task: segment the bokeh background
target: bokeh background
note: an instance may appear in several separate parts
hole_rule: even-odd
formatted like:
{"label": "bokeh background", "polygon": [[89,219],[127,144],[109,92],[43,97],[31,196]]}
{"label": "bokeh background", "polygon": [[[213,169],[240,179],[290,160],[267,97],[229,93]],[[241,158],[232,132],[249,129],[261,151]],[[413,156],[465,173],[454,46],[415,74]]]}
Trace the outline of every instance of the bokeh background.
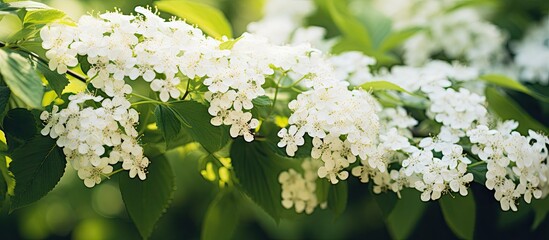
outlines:
{"label": "bokeh background", "polygon": [[[67,168],[66,173],[56,188],[44,198],[32,205],[9,214],[4,211],[0,216],[0,239],[139,239],[138,233],[127,214],[118,189],[118,180],[116,176],[92,189],[88,189],[78,178],[72,168]],[[356,178],[349,179],[350,194],[347,210],[337,218],[329,210],[318,210],[312,215],[302,215],[276,223],[248,198],[242,196],[237,206],[239,213],[234,239],[386,239],[391,238],[384,222],[381,210],[367,186],[359,183]],[[214,199],[219,189],[217,183],[207,181],[201,176],[199,163],[200,153],[193,145],[183,148],[179,148],[167,153],[176,175],[176,183],[177,189],[171,206],[158,223],[151,239],[199,239],[203,220],[209,205]],[[549,239],[549,220],[547,219],[533,232],[530,227],[534,219],[534,214],[526,204],[521,204],[517,213],[502,212],[490,192],[475,184],[472,189],[477,201],[477,228],[476,237],[495,239]],[[513,39],[520,38],[528,24],[541,18],[543,13],[539,6],[549,7],[546,1],[525,0],[527,1],[502,0],[500,8],[492,20],[501,27],[507,29]],[[74,19],[85,13],[110,10],[116,8],[125,13],[131,13],[135,6],[151,5],[153,1],[145,0],[46,0],[40,1],[65,11]],[[247,24],[261,17],[263,0],[202,0],[222,10],[232,24],[236,36],[245,31]],[[413,231],[411,238],[418,239],[448,239],[455,238],[444,222],[438,203],[426,203],[427,211]],[[538,111],[535,101],[533,107],[525,108],[546,125],[549,121],[548,114]],[[313,16],[312,21],[323,24],[333,31],[327,16],[320,13]],[[529,106],[531,99],[520,96],[515,96],[523,106]]]}

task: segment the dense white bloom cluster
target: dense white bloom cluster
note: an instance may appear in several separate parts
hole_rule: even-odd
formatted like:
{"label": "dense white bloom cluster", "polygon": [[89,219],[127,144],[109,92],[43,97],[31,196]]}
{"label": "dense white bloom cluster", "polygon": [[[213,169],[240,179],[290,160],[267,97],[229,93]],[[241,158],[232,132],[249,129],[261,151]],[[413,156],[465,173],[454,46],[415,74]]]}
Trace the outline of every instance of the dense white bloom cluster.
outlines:
{"label": "dense white bloom cluster", "polygon": [[[252,99],[265,95],[265,91],[262,87],[268,75],[278,78],[277,84],[281,84],[282,80],[286,80],[286,84],[302,84],[307,87],[327,84],[335,80],[329,79],[331,68],[320,68],[324,66],[322,56],[318,50],[312,49],[308,45],[288,46],[278,46],[270,44],[266,38],[244,33],[234,44],[228,55],[224,58],[208,64],[211,66],[204,81],[210,91],[204,96],[210,103],[209,113],[213,116],[211,123],[216,126],[222,124],[231,125],[231,136],[235,137],[241,135],[248,141],[253,140],[253,135],[248,131],[258,126],[258,120],[252,118],[250,111],[253,107]],[[298,80],[288,83],[288,81]]]}
{"label": "dense white bloom cluster", "polygon": [[484,125],[479,125],[475,128],[467,131],[467,135],[473,144],[472,151],[475,154],[483,161],[487,162],[486,185],[487,188],[495,191],[494,197],[500,202],[502,209],[506,211],[510,209],[517,211],[516,200],[523,196],[525,202],[530,203],[533,195],[536,200],[549,193],[549,178],[548,154],[549,138],[530,130],[528,136],[522,136],[517,132],[513,131],[519,124],[507,121],[506,125],[497,129],[491,129]]}
{"label": "dense white bloom cluster", "polygon": [[313,138],[313,148],[311,152],[311,157],[321,160],[325,164],[318,169],[319,177],[328,179],[334,184],[341,180],[347,180],[348,173],[345,169],[352,163],[356,161],[357,156],[365,157],[370,151],[371,147],[375,146],[379,127],[379,123],[376,111],[377,102],[366,92],[362,90],[348,91],[346,82],[338,82],[329,87],[319,87],[301,94],[288,105],[293,114],[289,118],[290,130],[282,129],[279,134],[284,135],[283,141],[287,142],[291,139],[292,144],[285,145],[288,155],[293,156],[299,143],[303,144],[302,138],[306,134]]}
{"label": "dense white bloom cluster", "polygon": [[546,60],[549,59],[549,16],[547,16],[540,25],[529,30],[524,38],[520,42],[513,46],[513,49],[516,54],[515,57],[515,63],[520,69],[520,79],[524,81],[533,82],[538,82],[543,85],[549,85],[549,62]]}
{"label": "dense white bloom cluster", "polygon": [[304,211],[308,214],[311,214],[317,206],[324,208],[326,207],[326,203],[319,203],[316,193],[316,180],[318,179],[317,170],[321,165],[320,161],[313,159],[306,159],[302,162],[301,167],[303,170],[303,174],[300,173],[293,169],[281,172],[278,179],[281,185],[282,191],[281,195],[282,197],[282,205],[288,209],[294,207],[296,212],[300,213]]}
{"label": "dense white bloom cluster", "polygon": [[[516,209],[515,201],[522,196],[528,204],[532,197],[539,198],[547,193],[547,179],[549,175],[547,168],[547,137],[530,130],[528,137],[513,131],[519,124],[509,121],[499,125],[497,129],[489,129],[487,125],[491,117],[486,110],[485,96],[468,91],[467,84],[478,77],[478,71],[472,68],[467,68],[438,61],[433,61],[420,68],[405,66],[393,67],[391,73],[383,73],[380,77],[401,86],[411,92],[426,96],[425,103],[427,117],[442,124],[438,136],[420,139],[417,145],[410,145],[411,134],[393,127],[409,127],[413,125],[413,121],[399,120],[403,123],[410,122],[400,126],[394,125],[381,128],[379,154],[384,160],[382,166],[389,168],[391,163],[397,163],[402,168],[389,171],[376,171],[374,163],[362,160],[362,165],[353,169],[353,175],[360,177],[363,182],[373,179],[375,185],[374,190],[378,192],[388,189],[398,193],[403,187],[413,187],[422,192],[422,201],[435,200],[448,191],[458,192],[462,195],[467,195],[467,186],[473,179],[473,175],[466,172],[471,160],[465,154],[463,147],[459,143],[464,139],[473,144],[471,152],[488,165],[486,187],[495,190],[495,197],[501,204],[503,210]],[[379,117],[384,120],[386,115],[382,112]],[[462,86],[457,90],[453,89],[456,84]],[[396,95],[405,99],[406,94]],[[395,110],[391,110],[391,114],[395,115]]]}
{"label": "dense white bloom cluster", "polygon": [[[252,100],[259,96],[265,95],[265,91],[261,86],[265,81],[265,76],[275,74],[273,68],[278,68],[298,78],[305,78],[315,69],[314,60],[315,54],[309,54],[314,50],[304,45],[296,47],[280,47],[269,44],[266,39],[245,34],[233,45],[231,50],[224,48],[224,42],[205,36],[199,29],[181,21],[165,21],[145,8],[137,7],[135,11],[142,14],[135,16],[122,15],[116,12],[102,14],[97,18],[90,16],[85,16],[80,19],[77,27],[55,25],[44,28],[41,33],[47,53],[51,60],[50,67],[61,72],[66,71],[66,66],[73,66],[77,63],[65,59],[75,59],[76,55],[86,56],[91,68],[87,73],[93,86],[104,91],[111,98],[117,94],[129,94],[132,90],[124,80],[141,78],[150,83],[151,90],[159,93],[160,101],[167,102],[170,98],[177,99],[181,96],[180,85],[183,81],[194,81],[201,78],[210,91],[204,96],[210,103],[209,113],[213,116],[211,123],[217,126],[222,124],[231,126],[230,133],[232,137],[243,136],[248,141],[254,140],[250,129],[258,127],[258,120],[253,118],[250,111],[253,107]],[[64,32],[70,32],[70,38],[66,38]],[[63,48],[71,50],[64,51],[58,50]],[[259,51],[264,54],[258,56]]]}
{"label": "dense white bloom cluster", "polygon": [[453,59],[463,58],[476,65],[487,66],[494,56],[501,52],[505,37],[496,26],[482,19],[478,11],[470,7],[462,7],[458,9],[451,9],[461,2],[454,0],[415,0],[403,2],[381,0],[383,1],[375,1],[377,9],[392,17],[397,28],[402,29],[410,27],[419,27],[423,30],[407,40],[404,46],[404,57],[407,64],[416,66],[425,64],[435,54],[442,52],[447,56]]}
{"label": "dense white bloom cluster", "polygon": [[[416,67],[402,66],[394,67],[390,74],[382,74],[380,78],[385,79],[398,85],[411,92],[419,92],[426,95],[428,99],[428,108],[427,115],[434,120],[454,129],[467,130],[474,126],[474,123],[482,123],[486,122],[487,111],[485,105],[485,97],[462,87],[457,90],[453,89],[452,81],[459,82],[470,81],[478,78],[478,71],[473,68],[468,68],[458,65],[451,65],[445,62],[439,61],[432,61],[424,67]],[[482,88],[482,86],[477,87]]]}
{"label": "dense white bloom cluster", "polygon": [[335,74],[337,79],[344,79],[351,83],[352,86],[357,86],[373,78],[372,74],[369,67],[375,64],[376,60],[357,51],[349,51],[338,55],[332,56],[329,59],[331,63],[334,68]]}
{"label": "dense white bloom cluster", "polygon": [[[138,133],[134,127],[138,122],[138,112],[129,108],[130,104],[124,97],[105,98],[84,93],[69,96],[68,107],[61,110],[55,104],[51,113],[44,111],[40,117],[47,125],[41,130],[42,135],[49,136],[55,139],[58,146],[62,147],[67,160],[74,169],[78,171],[78,175],[84,182],[87,187],[91,187],[101,182],[101,177],[112,172],[114,163],[122,162],[122,168],[129,171],[130,177],[139,176],[143,181],[146,177],[146,169],[149,163],[148,158],[144,156],[143,150],[136,140]],[[85,107],[87,101],[97,103],[101,107]]]}

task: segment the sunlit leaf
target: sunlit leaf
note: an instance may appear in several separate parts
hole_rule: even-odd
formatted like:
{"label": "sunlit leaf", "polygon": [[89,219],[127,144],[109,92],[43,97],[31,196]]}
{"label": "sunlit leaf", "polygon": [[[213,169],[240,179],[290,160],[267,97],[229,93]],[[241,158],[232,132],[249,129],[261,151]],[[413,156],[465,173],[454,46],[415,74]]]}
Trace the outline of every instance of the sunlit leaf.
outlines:
{"label": "sunlit leaf", "polygon": [[386,81],[374,81],[370,82],[367,82],[361,85],[360,87],[365,90],[373,90],[371,91],[380,90],[393,90],[406,93],[413,95],[413,94],[396,84]]}
{"label": "sunlit leaf", "polygon": [[549,102],[549,97],[543,95],[531,90],[519,82],[515,80],[504,75],[494,74],[486,74],[479,77],[482,80],[496,85],[502,87],[521,92],[529,95],[543,101],[548,102]]}
{"label": "sunlit leaf", "polygon": [[207,34],[215,38],[220,39],[224,36],[232,39],[232,29],[230,24],[224,15],[221,11],[204,3],[182,0],[178,0],[176,1],[157,1],[155,4],[159,10],[167,12],[183,19],[190,23],[195,24]]}
{"label": "sunlit leaf", "polygon": [[422,28],[418,27],[412,27],[410,28],[402,29],[402,30],[390,33],[381,43],[379,47],[380,51],[388,51],[402,44],[411,37],[415,35],[417,32],[421,31]]}
{"label": "sunlit leaf", "polygon": [[373,46],[372,39],[369,33],[364,27],[358,19],[354,18],[353,14],[351,14],[346,5],[346,1],[334,0],[326,0],[326,5],[328,8],[331,17],[338,28],[343,34],[346,38],[350,39],[350,41],[358,43],[365,49],[372,50]]}
{"label": "sunlit leaf", "polygon": [[2,74],[3,79],[10,89],[12,94],[20,99],[30,107],[38,109],[42,108],[41,104],[44,93],[44,89],[40,77],[37,75],[28,59],[16,53],[5,51],[7,50],[0,49],[0,74]]}

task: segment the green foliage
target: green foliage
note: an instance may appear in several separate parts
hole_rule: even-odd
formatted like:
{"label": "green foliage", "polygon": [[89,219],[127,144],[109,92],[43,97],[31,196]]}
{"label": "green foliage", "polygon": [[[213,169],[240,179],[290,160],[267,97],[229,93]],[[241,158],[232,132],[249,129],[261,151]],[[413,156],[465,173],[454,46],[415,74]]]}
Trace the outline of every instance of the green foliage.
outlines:
{"label": "green foliage", "polygon": [[460,195],[455,196],[445,195],[439,200],[439,203],[445,220],[447,224],[450,228],[459,238],[464,239],[473,239],[475,227],[476,213],[476,206],[473,194],[470,190],[468,195],[464,197]]}
{"label": "green foliage", "polygon": [[333,211],[336,217],[340,216],[345,210],[347,205],[348,191],[347,181],[342,181],[337,184],[333,185],[334,184],[330,185],[329,190],[327,201],[328,205],[328,208]]}
{"label": "green foliage", "polygon": [[25,142],[25,144],[18,148],[11,154],[12,162],[9,169],[13,173],[16,183],[14,191],[14,195],[11,199],[11,211],[23,207],[36,201],[44,196],[54,188],[64,173],[66,162],[62,149],[57,146],[55,140],[46,136],[37,135],[29,141]]}
{"label": "green foliage", "polygon": [[534,221],[531,228],[533,230],[537,229],[539,226],[546,218],[549,213],[549,202],[547,199],[543,199],[537,200],[533,199],[531,205],[534,211],[535,215]]}
{"label": "green foliage", "polygon": [[411,28],[407,28],[394,32],[392,32],[386,36],[386,37],[380,44],[379,49],[382,51],[388,51],[393,49],[399,46],[404,43],[407,39],[411,37],[423,29],[419,27],[409,27]]}
{"label": "green foliage", "polygon": [[35,124],[35,120],[33,114],[29,111],[25,109],[21,108],[18,108],[9,110],[3,120],[4,134],[5,132],[9,145],[10,143],[10,148],[15,148],[12,144],[16,143],[14,141],[22,143],[31,139],[36,135],[37,131]]}
{"label": "green foliage", "polygon": [[521,133],[527,135],[529,129],[540,131],[547,133],[549,132],[545,126],[534,119],[528,114],[515,102],[509,97],[505,95],[496,89],[489,86],[486,90],[486,99],[488,103],[488,107],[498,115],[501,119],[506,120],[515,120],[519,123],[519,127],[516,129]]}
{"label": "green foliage", "polygon": [[222,190],[211,204],[207,210],[201,233],[201,239],[206,240],[215,240],[232,239],[233,233],[237,227],[239,210],[238,205],[237,193],[231,190]]}
{"label": "green foliage", "polygon": [[181,130],[183,124],[178,118],[178,117],[170,107],[162,105],[158,105],[155,110],[156,122],[159,129],[163,134],[166,145],[168,149],[175,146],[172,146],[179,133]]}
{"label": "green foliage", "polygon": [[2,74],[3,80],[10,89],[13,97],[17,98],[27,105],[32,108],[40,109],[42,100],[44,93],[44,88],[40,79],[33,68],[29,60],[22,56],[16,53],[2,49],[0,49],[0,74]]}
{"label": "green foliage", "polygon": [[230,154],[235,174],[238,179],[240,185],[248,196],[268,213],[274,220],[278,222],[283,209],[281,203],[281,187],[278,181],[278,176],[281,171],[285,170],[291,166],[289,160],[280,157],[271,152],[268,152],[269,148],[266,142],[255,141],[250,143],[245,142],[242,138],[238,138],[232,143]]}
{"label": "green foliage", "polygon": [[10,173],[8,169],[6,158],[6,157],[3,153],[1,154],[0,155],[0,210],[1,210],[8,204],[6,204],[9,198],[9,196],[13,196],[14,192],[15,182],[13,178],[13,174]]}
{"label": "green foliage", "polygon": [[175,140],[180,135],[178,135],[182,130],[186,134],[190,135],[193,139],[201,144],[208,152],[212,153],[218,151],[226,145],[230,139],[228,133],[228,129],[224,126],[217,127],[210,124],[211,117],[207,111],[207,107],[199,103],[192,101],[181,101],[179,102],[175,102],[168,105],[159,105],[155,111],[158,126],[163,133],[167,146],[172,146],[170,142]]}
{"label": "green foliage", "polygon": [[386,218],[386,224],[390,234],[395,239],[407,239],[423,215],[427,207],[427,204],[420,201],[420,193],[414,189],[403,189],[401,192],[401,198],[397,200],[393,207],[390,207],[391,201],[384,203],[383,199],[376,199],[379,205],[386,205],[382,211],[387,212],[391,209]]}
{"label": "green foliage", "polygon": [[337,53],[356,50],[376,58],[380,65],[389,65],[397,63],[398,60],[390,51],[399,46],[406,40],[422,29],[420,28],[410,28],[397,31],[392,31],[392,23],[391,19],[378,12],[369,4],[363,4],[360,14],[355,14],[346,7],[346,1],[332,0],[326,0],[325,4],[331,17],[343,36],[337,44],[332,48],[332,52]]}
{"label": "green foliage", "polygon": [[243,37],[241,36],[235,39],[232,39],[224,42],[219,45],[219,48],[223,50],[231,50],[236,43]]}
{"label": "green foliage", "polygon": [[371,37],[368,31],[364,27],[358,19],[354,18],[347,8],[346,1],[332,0],[326,0],[326,5],[328,8],[330,15],[340,31],[341,31],[345,39],[350,39],[347,41],[353,42],[360,45],[364,47],[366,51],[373,48],[373,45]]}
{"label": "green foliage", "polygon": [[27,26],[35,24],[46,24],[60,20],[66,18],[66,14],[62,11],[55,9],[39,9],[35,10],[30,11],[25,15],[23,20],[24,26]]}
{"label": "green foliage", "polygon": [[49,85],[55,92],[59,97],[62,95],[63,91],[65,88],[69,83],[68,79],[67,78],[64,74],[58,74],[57,72],[50,70],[48,66],[44,63],[40,61],[37,62],[37,67],[39,71],[43,74],[46,80],[48,81]]}
{"label": "green foliage", "polygon": [[487,82],[494,84],[498,86],[517,91],[527,94],[538,99],[542,101],[549,102],[549,97],[543,95],[531,90],[519,82],[515,80],[504,75],[494,74],[487,74],[480,76],[480,79]]}
{"label": "green foliage", "polygon": [[122,197],[129,215],[143,238],[146,239],[150,237],[155,225],[170,204],[175,189],[174,180],[174,174],[168,161],[162,154],[156,157],[151,158],[151,162],[148,168],[147,179],[143,181],[136,177],[133,179],[126,174],[120,177],[119,183]]}
{"label": "green foliage", "polygon": [[207,34],[215,38],[220,39],[224,36],[232,39],[232,29],[230,24],[224,15],[221,11],[206,4],[183,0],[178,0],[176,1],[157,1],[155,4],[159,10],[164,11],[182,18],[190,23],[195,24]]}
{"label": "green foliage", "polygon": [[368,82],[363,84],[360,86],[362,89],[374,91],[377,90],[393,90],[406,93],[412,95],[414,94],[406,90],[396,84],[386,81],[371,81],[373,82]]}

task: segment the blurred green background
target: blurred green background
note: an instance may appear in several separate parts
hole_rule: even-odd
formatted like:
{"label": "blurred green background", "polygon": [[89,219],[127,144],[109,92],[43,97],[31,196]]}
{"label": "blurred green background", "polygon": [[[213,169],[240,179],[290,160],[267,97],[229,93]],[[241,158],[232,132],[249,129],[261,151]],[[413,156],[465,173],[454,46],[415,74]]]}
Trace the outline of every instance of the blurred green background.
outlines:
{"label": "blurred green background", "polygon": [[[0,215],[0,239],[95,239],[139,239],[138,232],[127,215],[118,188],[117,176],[89,190],[78,178],[72,168],[68,167],[65,175],[55,189],[44,198],[32,205],[9,214],[5,212]],[[389,239],[390,235],[385,225],[380,208],[366,185],[360,183],[352,177],[349,181],[350,192],[348,207],[344,214],[336,218],[329,210],[317,210],[311,215],[302,215],[276,223],[247,197],[240,197],[237,205],[239,216],[235,220],[238,226],[233,238],[240,239]],[[199,239],[203,220],[209,205],[215,198],[219,190],[218,184],[207,181],[200,174],[201,167],[198,160],[201,156],[200,151],[196,151],[196,146],[188,146],[168,152],[168,157],[176,174],[176,191],[171,206],[158,223],[151,239]],[[477,214],[476,237],[495,239],[549,239],[549,221],[547,218],[534,232],[529,229],[535,217],[528,204],[521,204],[519,212],[502,212],[492,193],[475,183],[472,189],[477,201]],[[116,7],[125,13],[131,13],[135,6],[151,5],[153,1],[143,0],[46,0],[42,2],[65,11],[74,19],[89,12],[111,10]],[[236,36],[245,31],[246,24],[260,18],[263,0],[205,0],[202,1],[222,9],[232,24]],[[455,237],[445,223],[437,202],[426,203],[427,211],[413,231],[411,238],[418,239],[451,239]],[[524,29],[508,22],[504,12],[521,2],[506,0],[501,15],[496,16],[496,23],[511,30],[513,39],[521,35]],[[529,5],[525,3],[521,7],[528,10],[519,12],[538,20],[542,16],[535,10],[527,9]],[[318,13],[311,19],[315,22],[330,22],[324,20],[325,15]]]}

